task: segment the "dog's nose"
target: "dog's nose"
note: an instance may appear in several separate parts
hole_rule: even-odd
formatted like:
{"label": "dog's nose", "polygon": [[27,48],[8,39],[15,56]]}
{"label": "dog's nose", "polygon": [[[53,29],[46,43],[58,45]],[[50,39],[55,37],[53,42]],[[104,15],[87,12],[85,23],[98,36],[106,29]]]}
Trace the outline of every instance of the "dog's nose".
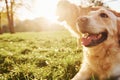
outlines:
{"label": "dog's nose", "polygon": [[83,17],[79,17],[77,20],[77,27],[78,31],[83,32],[85,32],[88,24],[89,22],[89,21],[88,17],[84,16]]}
{"label": "dog's nose", "polygon": [[77,22],[79,26],[84,25],[84,27],[87,23],[88,25],[88,17],[84,16],[85,17],[79,17],[77,20]]}
{"label": "dog's nose", "polygon": [[88,18],[86,17],[81,17],[78,19],[78,23],[79,21],[82,22],[87,22],[88,20]]}

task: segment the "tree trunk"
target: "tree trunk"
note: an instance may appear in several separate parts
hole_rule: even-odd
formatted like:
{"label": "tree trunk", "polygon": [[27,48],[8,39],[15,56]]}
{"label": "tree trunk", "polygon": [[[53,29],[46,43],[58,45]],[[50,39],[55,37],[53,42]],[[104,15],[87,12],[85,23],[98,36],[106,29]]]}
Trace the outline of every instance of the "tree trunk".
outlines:
{"label": "tree trunk", "polygon": [[13,11],[14,0],[11,0],[11,7],[10,12],[11,16],[10,14],[11,18],[11,25],[13,29],[13,30],[15,33],[14,28],[14,19],[13,14],[14,16]]}
{"label": "tree trunk", "polygon": [[0,13],[0,34],[2,34],[2,29],[1,18],[1,11]]}
{"label": "tree trunk", "polygon": [[[11,33],[14,33],[15,31],[14,31],[13,21],[12,21],[13,19],[11,20],[11,14],[13,18],[13,14],[10,13],[14,13],[12,12],[12,9],[11,9],[11,11],[9,12],[8,0],[5,0],[5,3],[6,3],[6,9],[7,9],[8,26],[9,26],[9,29]],[[12,4],[11,6],[13,6]],[[11,8],[12,8],[12,7]]]}

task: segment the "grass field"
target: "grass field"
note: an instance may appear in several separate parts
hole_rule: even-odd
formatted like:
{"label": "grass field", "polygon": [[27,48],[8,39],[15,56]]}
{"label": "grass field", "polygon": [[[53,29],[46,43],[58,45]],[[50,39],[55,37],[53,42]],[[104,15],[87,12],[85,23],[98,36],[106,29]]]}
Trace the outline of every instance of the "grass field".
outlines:
{"label": "grass field", "polygon": [[80,48],[78,51],[76,44],[76,39],[70,35],[70,33],[66,31],[59,31],[55,32],[28,32],[24,33],[6,34],[0,35],[0,80],[69,80],[76,74],[80,67],[82,54],[82,50]]}

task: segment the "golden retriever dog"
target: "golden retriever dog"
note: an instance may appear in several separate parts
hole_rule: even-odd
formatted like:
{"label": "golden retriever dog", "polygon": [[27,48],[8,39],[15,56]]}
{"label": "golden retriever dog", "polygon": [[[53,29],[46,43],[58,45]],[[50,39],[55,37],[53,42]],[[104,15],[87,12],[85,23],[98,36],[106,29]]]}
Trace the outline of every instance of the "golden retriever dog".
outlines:
{"label": "golden retriever dog", "polygon": [[89,11],[90,12],[92,10],[96,10],[99,8],[95,7],[96,8],[90,7],[84,7],[78,6],[74,4],[69,2],[70,1],[64,0],[60,0],[57,5],[56,14],[58,16],[58,20],[61,21],[66,21],[66,22],[68,26],[66,26],[69,31],[76,37],[77,37],[77,41],[78,47],[80,45],[81,41],[80,40],[80,36],[78,35],[79,33],[76,27],[76,21],[79,16],[87,15]]}
{"label": "golden retriever dog", "polygon": [[83,61],[81,65],[81,69],[79,71],[72,80],[89,80],[92,75],[97,75],[99,78],[99,80],[105,80],[112,77],[116,77],[116,79],[111,79],[114,80],[120,80],[120,42],[119,44],[120,38],[120,18],[117,16],[120,16],[120,13],[118,13],[114,11],[104,8],[101,8],[95,11],[91,11],[88,16],[79,17],[76,22],[78,33],[80,33],[81,36],[82,34],[81,41],[83,48]]}

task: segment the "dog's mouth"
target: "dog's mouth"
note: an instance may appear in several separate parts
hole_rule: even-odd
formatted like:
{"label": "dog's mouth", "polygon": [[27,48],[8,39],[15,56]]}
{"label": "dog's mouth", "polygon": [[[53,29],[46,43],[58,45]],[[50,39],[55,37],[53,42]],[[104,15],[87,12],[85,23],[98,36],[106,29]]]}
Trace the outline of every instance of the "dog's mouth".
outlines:
{"label": "dog's mouth", "polygon": [[95,46],[101,43],[106,40],[108,35],[107,32],[102,32],[98,34],[93,34],[87,33],[83,34],[82,39],[82,44],[86,47],[90,47]]}

